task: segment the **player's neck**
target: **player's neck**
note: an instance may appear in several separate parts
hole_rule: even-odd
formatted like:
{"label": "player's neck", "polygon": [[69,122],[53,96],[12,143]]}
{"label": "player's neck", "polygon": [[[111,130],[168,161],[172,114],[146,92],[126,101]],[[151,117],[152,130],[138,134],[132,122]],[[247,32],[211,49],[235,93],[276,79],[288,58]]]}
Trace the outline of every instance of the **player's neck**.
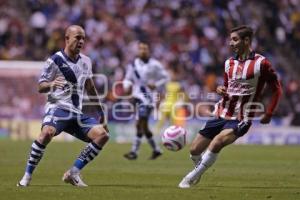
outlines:
{"label": "player's neck", "polygon": [[250,48],[246,48],[248,49],[244,49],[246,50],[244,51],[240,54],[238,56],[239,60],[245,60],[249,57],[249,53],[250,54],[252,50]]}
{"label": "player's neck", "polygon": [[140,57],[140,58],[144,63],[148,63],[149,62],[149,58],[144,58]]}
{"label": "player's neck", "polygon": [[68,49],[66,48],[65,47],[64,52],[71,60],[77,60],[77,59],[79,55],[80,54],[74,53]]}

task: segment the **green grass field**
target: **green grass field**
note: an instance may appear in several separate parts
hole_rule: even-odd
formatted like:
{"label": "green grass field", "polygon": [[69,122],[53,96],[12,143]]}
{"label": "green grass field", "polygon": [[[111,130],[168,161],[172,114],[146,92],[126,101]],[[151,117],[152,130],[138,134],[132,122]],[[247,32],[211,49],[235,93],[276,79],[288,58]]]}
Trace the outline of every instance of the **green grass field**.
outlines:
{"label": "green grass field", "polygon": [[16,187],[17,180],[22,176],[31,142],[14,142],[7,140],[0,140],[0,150],[1,154],[0,165],[0,199],[7,200],[21,199],[26,200],[40,199],[44,200],[69,199],[86,199],[91,200],[95,199],[116,200],[126,199],[131,200],[145,200],[149,199],[162,200],[186,200],[195,199],[208,200],[212,199],[229,200],[256,200],[267,199],[290,200],[300,199],[300,147],[296,146],[230,146],[223,151],[215,165],[203,176],[199,185],[190,189],[178,189],[177,185],[185,174],[193,167],[189,159],[188,148],[176,153],[165,150],[162,157],[154,161],[147,160],[150,154],[150,150],[147,144],[143,144],[138,161],[127,161],[121,156],[130,148],[129,143],[124,145],[109,143],[97,158],[84,169],[82,175],[89,188],[78,188],[64,184],[61,180],[62,175],[72,164],[77,155],[85,144],[80,142],[72,143],[51,143],[48,147],[44,157],[37,169],[30,187],[24,188]]}

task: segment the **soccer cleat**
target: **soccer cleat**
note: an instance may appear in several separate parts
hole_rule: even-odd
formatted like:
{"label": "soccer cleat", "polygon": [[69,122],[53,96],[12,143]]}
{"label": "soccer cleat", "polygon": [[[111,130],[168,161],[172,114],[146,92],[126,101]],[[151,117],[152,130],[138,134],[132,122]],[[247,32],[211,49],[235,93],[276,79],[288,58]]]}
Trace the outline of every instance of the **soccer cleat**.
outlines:
{"label": "soccer cleat", "polygon": [[162,155],[162,153],[158,151],[153,151],[152,155],[149,157],[149,160],[154,160],[158,157]]}
{"label": "soccer cleat", "polygon": [[25,187],[29,186],[31,179],[31,177],[29,176],[24,175],[23,177],[17,184],[18,187]]}
{"label": "soccer cleat", "polygon": [[185,176],[179,184],[178,187],[181,188],[190,188],[192,186],[197,184],[197,182],[198,184],[201,178],[201,176],[194,177],[190,177],[191,175],[189,174]]}
{"label": "soccer cleat", "polygon": [[129,160],[136,160],[138,156],[137,155],[135,152],[130,152],[125,154],[124,153],[124,157],[128,159]]}
{"label": "soccer cleat", "polygon": [[82,187],[87,187],[88,185],[84,183],[80,176],[80,173],[73,173],[69,170],[66,172],[65,172],[62,179],[65,183],[69,183],[75,186]]}
{"label": "soccer cleat", "polygon": [[193,186],[194,185],[198,184],[201,178],[201,176],[199,176],[195,178],[192,182]]}
{"label": "soccer cleat", "polygon": [[190,188],[192,184],[190,180],[187,178],[185,176],[179,184],[178,187],[181,188]]}

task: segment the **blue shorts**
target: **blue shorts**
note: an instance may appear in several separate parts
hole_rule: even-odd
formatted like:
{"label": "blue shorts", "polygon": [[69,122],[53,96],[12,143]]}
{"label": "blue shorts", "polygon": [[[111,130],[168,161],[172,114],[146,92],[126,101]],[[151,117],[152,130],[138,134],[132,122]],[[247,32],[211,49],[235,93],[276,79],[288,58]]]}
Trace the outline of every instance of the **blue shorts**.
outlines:
{"label": "blue shorts", "polygon": [[199,134],[200,134],[207,138],[212,139],[222,131],[222,130],[227,129],[233,129],[236,136],[240,137],[247,133],[247,132],[251,126],[251,122],[247,122],[236,120],[228,120],[220,118],[216,118],[214,119],[208,120],[205,125],[199,132]]}
{"label": "blue shorts", "polygon": [[146,104],[148,105],[146,105],[142,103],[139,99],[134,98],[133,102],[136,108],[137,116],[138,114],[138,119],[149,119],[149,117],[153,109],[153,106],[151,105]]}
{"label": "blue shorts", "polygon": [[42,127],[46,125],[52,126],[57,129],[56,130],[55,136],[59,135],[62,131],[66,132],[81,140],[86,142],[90,142],[90,140],[87,136],[87,134],[92,127],[98,124],[99,124],[96,120],[95,118],[89,117],[85,115],[72,112],[63,109],[57,108],[53,108],[55,109],[50,109],[45,115],[43,119],[42,126]]}

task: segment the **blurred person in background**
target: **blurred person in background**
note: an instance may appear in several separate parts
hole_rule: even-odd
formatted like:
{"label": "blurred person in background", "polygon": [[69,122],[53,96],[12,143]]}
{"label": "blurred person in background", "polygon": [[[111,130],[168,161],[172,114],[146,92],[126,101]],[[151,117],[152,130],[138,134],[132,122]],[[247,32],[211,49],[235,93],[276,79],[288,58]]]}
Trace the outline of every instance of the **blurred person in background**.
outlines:
{"label": "blurred person in background", "polygon": [[185,115],[185,108],[181,105],[187,100],[187,96],[183,90],[182,86],[179,80],[178,79],[178,70],[174,69],[171,69],[169,75],[170,73],[171,80],[165,84],[165,91],[163,99],[159,106],[159,111],[158,109],[159,114],[158,123],[157,121],[156,128],[157,132],[160,132],[162,128],[165,124],[166,122],[172,125],[180,126],[184,127],[185,123],[185,119],[184,121]]}
{"label": "blurred person in background", "polygon": [[136,109],[137,118],[136,127],[136,136],[134,139],[130,152],[124,154],[125,159],[134,160],[138,158],[138,153],[142,141],[142,137],[145,136],[153,151],[149,159],[155,159],[161,155],[162,153],[158,144],[154,140],[152,131],[149,129],[148,122],[151,113],[156,103],[154,98],[154,94],[163,87],[169,81],[169,76],[166,70],[162,64],[157,60],[151,57],[150,56],[150,48],[149,44],[141,40],[138,44],[138,55],[133,62],[128,65],[126,75],[123,84],[124,89],[127,94],[131,94],[132,98],[132,102]]}

